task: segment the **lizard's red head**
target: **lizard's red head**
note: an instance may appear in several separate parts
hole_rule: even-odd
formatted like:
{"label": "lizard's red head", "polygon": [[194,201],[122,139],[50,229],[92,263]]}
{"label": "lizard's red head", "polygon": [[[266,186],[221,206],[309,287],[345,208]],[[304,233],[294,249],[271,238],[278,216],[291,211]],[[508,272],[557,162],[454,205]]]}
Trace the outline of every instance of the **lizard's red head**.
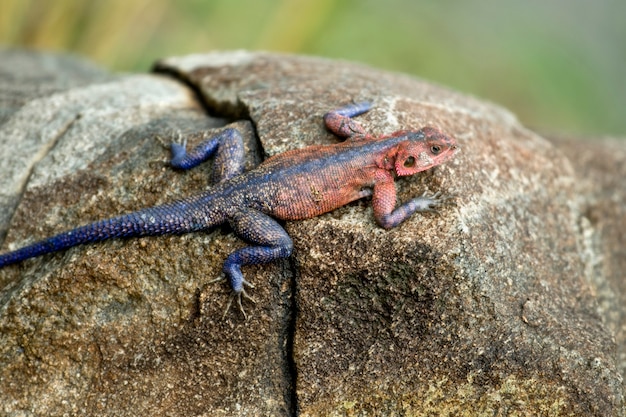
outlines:
{"label": "lizard's red head", "polygon": [[418,172],[423,171],[440,164],[450,159],[455,153],[457,149],[457,145],[455,139],[432,127],[424,127],[418,131],[405,133],[407,140],[400,142],[398,146],[395,161],[395,171],[398,176],[412,175]]}

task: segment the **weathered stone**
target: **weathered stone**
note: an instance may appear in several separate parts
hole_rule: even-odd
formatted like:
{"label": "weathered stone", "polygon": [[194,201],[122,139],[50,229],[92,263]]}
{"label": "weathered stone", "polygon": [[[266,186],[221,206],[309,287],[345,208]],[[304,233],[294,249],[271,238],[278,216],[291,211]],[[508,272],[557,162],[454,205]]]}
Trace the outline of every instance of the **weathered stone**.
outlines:
{"label": "weathered stone", "polygon": [[[251,166],[258,141],[266,156],[314,143],[332,143],[338,140],[323,129],[323,112],[353,100],[372,100],[375,108],[358,119],[374,134],[432,124],[457,137],[463,150],[451,163],[398,183],[401,202],[427,189],[457,194],[457,206],[443,209],[440,216],[416,215],[395,230],[385,231],[375,225],[367,200],[317,218],[285,225],[297,248],[289,261],[245,269],[258,303],[245,305],[251,317],[246,322],[235,309],[220,319],[229,293],[224,285],[209,285],[227,254],[243,244],[225,229],[191,235],[105,242],[35,259],[0,271],[2,285],[0,319],[0,403],[5,414],[155,415],[622,415],[623,388],[610,329],[620,332],[621,320],[602,322],[611,310],[606,297],[598,305],[594,289],[612,285],[589,263],[604,246],[587,244],[596,224],[589,220],[579,179],[561,150],[519,124],[511,114],[495,106],[416,79],[343,62],[271,54],[236,52],[166,59],[156,68],[176,74],[195,87],[210,113],[226,119],[208,117],[184,84],[159,76],[122,76],[27,102],[0,126],[0,153],[17,157],[16,166],[1,176],[8,209],[4,249],[16,247],[75,225],[168,200],[206,188],[210,164],[187,173],[172,172],[163,162],[167,155],[153,135],[219,128],[234,120],[247,136]],[[608,219],[597,239],[606,239]],[[605,192],[622,185],[606,182]]]}
{"label": "weathered stone", "polygon": [[551,141],[568,157],[574,168],[576,179],[576,197],[581,215],[579,221],[582,234],[583,248],[582,254],[585,258],[586,274],[591,282],[599,303],[599,310],[607,325],[617,340],[617,355],[620,374],[624,375],[626,371],[626,297],[626,181],[626,141],[613,138],[596,138],[591,140],[578,138],[550,137]]}
{"label": "weathered stone", "polygon": [[[196,415],[270,414],[285,415],[290,411],[290,367],[285,348],[291,318],[289,290],[281,281],[291,275],[284,262],[257,269],[253,281],[263,283],[255,293],[259,306],[253,310],[255,319],[245,323],[234,310],[229,320],[220,320],[229,294],[225,285],[207,285],[221,273],[221,264],[229,252],[244,243],[218,229],[212,233],[151,239],[105,242],[38,259],[0,271],[2,310],[0,322],[0,414],[65,415]],[[4,247],[15,247],[81,223],[172,200],[179,196],[207,188],[211,164],[183,174],[166,167],[168,153],[154,137],[183,131],[216,133],[228,122],[207,116],[186,85],[158,75],[123,76],[109,82],[89,85],[28,102],[0,128],[0,154],[12,157],[11,163],[25,165],[24,172],[9,169],[0,176],[11,196],[20,199]],[[235,122],[248,140],[251,167],[256,145],[249,121]],[[20,151],[28,145],[30,152]]]}

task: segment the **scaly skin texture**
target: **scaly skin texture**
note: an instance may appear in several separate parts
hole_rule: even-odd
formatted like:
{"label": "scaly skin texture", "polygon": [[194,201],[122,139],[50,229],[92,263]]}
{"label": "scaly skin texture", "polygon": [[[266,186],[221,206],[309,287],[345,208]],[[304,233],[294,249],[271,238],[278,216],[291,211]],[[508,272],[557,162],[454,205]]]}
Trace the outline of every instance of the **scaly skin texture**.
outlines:
{"label": "scaly skin texture", "polygon": [[290,256],[293,246],[292,240],[276,220],[298,220],[311,218],[335,209],[360,198],[371,196],[375,219],[385,229],[393,228],[417,211],[426,212],[434,210],[450,198],[439,194],[414,198],[396,208],[395,177],[415,174],[445,162],[453,156],[457,148],[455,140],[430,126],[416,131],[400,131],[384,137],[372,137],[352,118],[369,110],[371,105],[365,102],[346,106],[326,114],[324,120],[327,128],[338,136],[348,139],[341,143],[294,150],[270,158],[250,172],[243,174],[244,147],[241,135],[234,129],[226,129],[220,134],[203,142],[188,153],[184,144],[171,144],[171,166],[180,169],[191,169],[215,154],[214,179],[217,183],[212,189],[198,195],[79,227],[14,251],[0,255],[0,268],[37,256],[66,249],[74,246],[113,238],[179,234],[208,229],[227,222],[237,235],[252,244],[230,254],[224,262],[223,270],[241,307],[241,296],[247,296],[243,285],[250,285],[241,274],[241,266],[265,263]]}

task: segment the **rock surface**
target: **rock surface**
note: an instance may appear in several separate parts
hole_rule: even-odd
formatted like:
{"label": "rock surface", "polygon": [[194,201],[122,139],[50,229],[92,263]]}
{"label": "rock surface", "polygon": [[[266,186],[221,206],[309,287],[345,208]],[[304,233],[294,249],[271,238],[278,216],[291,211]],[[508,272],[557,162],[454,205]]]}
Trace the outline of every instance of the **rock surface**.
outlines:
{"label": "rock surface", "polygon": [[[373,100],[375,109],[358,118],[373,134],[432,124],[457,137],[462,149],[453,161],[422,175],[398,181],[400,201],[427,190],[458,194],[457,206],[443,209],[440,216],[417,215],[390,232],[376,226],[367,200],[317,218],[285,225],[295,244],[295,254],[287,261],[245,269],[244,274],[255,286],[256,304],[246,304],[250,320],[233,310],[221,319],[228,296],[227,286],[208,283],[219,274],[224,257],[242,243],[225,228],[191,235],[104,242],[38,258],[0,271],[0,413],[10,415],[460,415],[623,415],[622,345],[623,246],[616,246],[624,234],[624,185],[612,180],[609,168],[585,161],[568,142],[556,146],[520,125],[506,110],[426,82],[349,63],[294,56],[233,52],[172,58],[160,62],[154,75],[104,76],[97,72],[83,84],[57,89],[54,75],[42,95],[33,95],[10,110],[0,126],[0,155],[10,162],[0,177],[2,249],[14,248],[73,226],[190,194],[209,186],[210,164],[182,174],[166,167],[167,154],[154,135],[174,136],[176,132],[215,132],[232,122],[246,134],[251,166],[261,157],[316,143],[332,143],[338,140],[323,129],[322,113],[353,100]],[[46,56],[61,73],[78,65],[65,57]],[[600,208],[588,208],[617,189],[621,197]],[[579,142],[591,161],[599,161],[605,154]],[[3,71],[0,76],[28,84],[33,80]],[[579,164],[596,173],[581,181]],[[619,152],[607,152],[606,158],[619,164]],[[623,158],[626,145],[615,143]],[[30,59],[14,52],[10,59]],[[32,67],[42,65],[35,55]]]}
{"label": "rock surface", "polygon": [[576,173],[576,186],[579,209],[582,214],[580,218],[580,225],[583,235],[586,273],[590,278],[599,303],[600,312],[612,334],[614,334],[617,342],[618,366],[622,377],[626,372],[626,308],[626,259],[626,182],[626,141],[613,138],[596,138],[584,141],[578,138],[550,137],[551,141],[569,158]]}

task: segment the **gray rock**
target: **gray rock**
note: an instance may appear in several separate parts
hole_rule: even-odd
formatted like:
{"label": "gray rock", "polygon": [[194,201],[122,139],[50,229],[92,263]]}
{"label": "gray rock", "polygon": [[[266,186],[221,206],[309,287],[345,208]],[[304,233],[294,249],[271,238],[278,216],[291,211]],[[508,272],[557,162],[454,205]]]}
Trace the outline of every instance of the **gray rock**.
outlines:
{"label": "gray rock", "polygon": [[626,177],[626,146],[624,141],[613,138],[567,138],[562,136],[549,138],[570,160],[576,174],[576,194],[581,214],[579,221],[582,233],[583,249],[582,254],[585,260],[586,274],[590,281],[599,303],[599,311],[617,342],[618,366],[622,377],[626,371],[626,311],[623,307],[626,303],[626,185],[624,181]]}
{"label": "gray rock", "polygon": [[[236,52],[172,58],[157,63],[159,74],[106,77],[23,101],[0,126],[0,154],[10,162],[0,178],[4,251],[80,224],[166,201],[207,188],[211,164],[183,173],[171,171],[164,162],[168,155],[154,135],[172,136],[179,132],[215,132],[232,121],[246,134],[251,167],[261,149],[265,156],[316,143],[337,142],[320,121],[324,112],[353,100],[372,99],[375,108],[358,119],[374,134],[432,124],[457,137],[463,150],[454,160],[429,172],[397,182],[401,201],[427,190],[457,194],[457,206],[443,209],[440,216],[417,215],[390,232],[376,226],[368,201],[361,201],[320,217],[285,225],[295,244],[295,254],[287,261],[244,269],[247,279],[254,283],[256,304],[248,303],[249,321],[234,309],[221,319],[229,294],[226,285],[210,284],[228,253],[244,244],[225,229],[192,235],[111,241],[77,248],[0,270],[0,411],[8,415],[501,415],[622,415],[623,385],[612,332],[622,333],[617,287],[619,271],[609,275],[596,265],[599,258],[614,272],[624,256],[599,257],[611,242],[608,230],[625,226],[623,215],[603,218],[601,231],[590,216],[583,184],[562,150],[519,124],[513,115],[498,107],[404,75],[388,73],[345,62],[261,53]],[[62,69],[78,65],[65,57],[45,56]],[[619,182],[604,181],[605,197],[612,188],[624,188]],[[188,85],[163,75],[173,73]],[[188,86],[195,86],[201,103]]]}

